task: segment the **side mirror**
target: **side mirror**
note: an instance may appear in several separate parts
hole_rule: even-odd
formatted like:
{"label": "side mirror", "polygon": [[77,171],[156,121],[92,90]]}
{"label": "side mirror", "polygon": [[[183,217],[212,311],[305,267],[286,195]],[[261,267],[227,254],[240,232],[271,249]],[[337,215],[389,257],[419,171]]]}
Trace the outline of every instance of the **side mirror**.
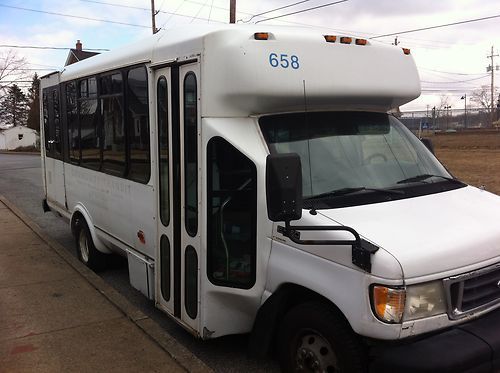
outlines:
{"label": "side mirror", "polygon": [[283,221],[288,222],[292,220],[300,220],[302,213],[302,174],[300,156],[295,153],[288,153],[284,154],[271,154],[267,156],[266,163],[266,190],[267,210],[269,219],[274,222]]}
{"label": "side mirror", "polygon": [[422,138],[421,141],[428,149],[431,153],[435,155],[434,148],[433,144],[431,139],[427,138]]}

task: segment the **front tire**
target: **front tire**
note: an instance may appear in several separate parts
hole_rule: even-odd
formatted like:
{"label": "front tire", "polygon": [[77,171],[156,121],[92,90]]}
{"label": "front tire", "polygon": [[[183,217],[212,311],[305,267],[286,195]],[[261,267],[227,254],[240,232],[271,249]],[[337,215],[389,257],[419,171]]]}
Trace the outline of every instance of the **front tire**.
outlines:
{"label": "front tire", "polygon": [[88,267],[94,271],[97,272],[104,270],[106,268],[107,260],[107,256],[96,249],[91,236],[89,228],[84,220],[80,220],[77,222],[76,237],[76,246],[78,259]]}
{"label": "front tire", "polygon": [[286,314],[280,328],[279,349],[280,365],[282,372],[325,372],[329,373],[336,372],[366,372],[366,353],[361,342],[344,319],[338,316],[331,307],[324,303],[318,302],[310,302],[296,306]]}

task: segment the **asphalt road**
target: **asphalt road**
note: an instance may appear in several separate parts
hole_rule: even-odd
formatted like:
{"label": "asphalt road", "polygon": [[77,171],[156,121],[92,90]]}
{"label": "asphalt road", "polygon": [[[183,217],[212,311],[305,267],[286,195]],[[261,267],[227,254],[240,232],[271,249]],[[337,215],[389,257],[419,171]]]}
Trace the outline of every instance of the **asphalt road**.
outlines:
{"label": "asphalt road", "polygon": [[[105,280],[132,303],[160,325],[164,330],[175,338],[206,364],[217,372],[279,372],[278,366],[274,360],[257,360],[248,358],[246,354],[248,340],[247,336],[229,336],[207,341],[198,340],[188,333],[169,318],[166,314],[155,308],[153,303],[149,301],[140,293],[131,287],[128,278],[128,268],[124,259],[116,257],[112,264],[111,268],[99,274]],[[40,156],[36,155],[29,155],[10,153],[12,154],[0,154],[0,194],[3,195],[38,224],[44,231],[70,251],[76,256],[75,245],[68,225],[61,219],[50,213],[44,213],[42,208],[43,190]]]}

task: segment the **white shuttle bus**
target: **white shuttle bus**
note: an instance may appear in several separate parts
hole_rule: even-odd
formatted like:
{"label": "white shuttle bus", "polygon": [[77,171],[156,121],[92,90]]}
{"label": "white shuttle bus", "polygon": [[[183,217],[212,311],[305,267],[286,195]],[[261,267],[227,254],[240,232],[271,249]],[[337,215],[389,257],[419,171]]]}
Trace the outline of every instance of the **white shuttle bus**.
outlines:
{"label": "white shuttle bus", "polygon": [[433,155],[431,144],[424,144],[388,112],[420,95],[419,75],[409,50],[357,38],[308,29],[227,25],[215,27],[192,27],[159,33],[142,42],[84,60],[42,78],[44,207],[66,218],[75,237],[79,259],[93,270],[104,270],[110,252],[127,256],[131,284],[198,338],[209,339],[236,333],[250,333],[250,351],[255,355],[276,354],[284,372],[369,372],[491,372],[500,370],[500,196],[467,185],[453,177]]}

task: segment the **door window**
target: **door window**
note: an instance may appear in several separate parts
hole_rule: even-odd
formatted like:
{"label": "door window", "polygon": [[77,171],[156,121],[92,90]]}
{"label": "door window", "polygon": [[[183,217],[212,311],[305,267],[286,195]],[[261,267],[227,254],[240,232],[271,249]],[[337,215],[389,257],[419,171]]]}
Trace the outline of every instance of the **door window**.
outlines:
{"label": "door window", "polygon": [[186,75],[184,82],[184,156],[185,178],[185,200],[186,198],[185,222],[186,230],[189,235],[193,237],[197,234],[198,226],[198,213],[197,166],[197,83],[194,73],[191,72]]}
{"label": "door window", "polygon": [[256,222],[257,196],[256,187],[257,183],[256,168],[252,161],[225,140],[219,137],[214,137],[209,142],[207,148],[208,201],[207,232],[208,249],[207,270],[210,281],[217,285],[244,288],[251,288],[255,282],[256,270]]}
{"label": "door window", "polygon": [[157,115],[159,143],[159,184],[160,194],[159,198],[160,202],[160,218],[162,223],[165,227],[169,225],[170,217],[169,194],[169,154],[168,119],[168,105],[167,80],[163,76],[159,78],[157,85]]}

